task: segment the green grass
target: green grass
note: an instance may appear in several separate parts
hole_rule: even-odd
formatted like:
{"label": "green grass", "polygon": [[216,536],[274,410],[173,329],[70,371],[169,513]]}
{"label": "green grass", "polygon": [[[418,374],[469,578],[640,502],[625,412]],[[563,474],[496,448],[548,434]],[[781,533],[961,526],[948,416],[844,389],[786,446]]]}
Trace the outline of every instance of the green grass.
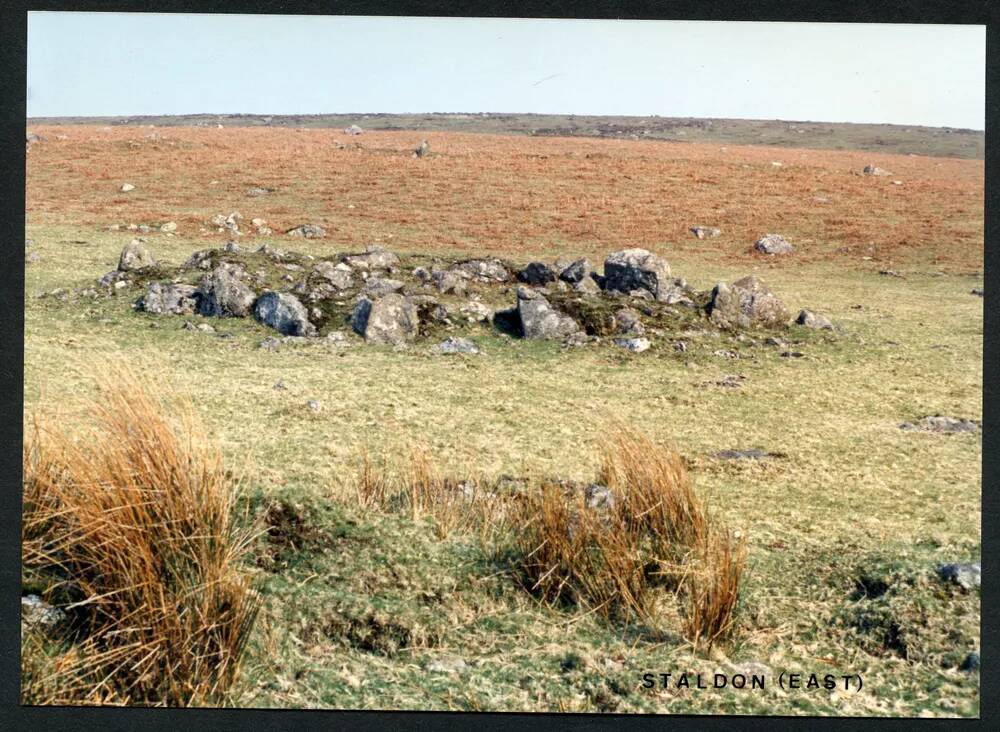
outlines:
{"label": "green grass", "polygon": [[[482,326],[466,329],[486,354],[472,357],[432,356],[422,344],[403,351],[358,345],[339,351],[318,341],[267,353],[257,346],[269,332],[252,321],[213,320],[217,334],[181,330],[184,317],[137,314],[128,307],[139,291],[106,300],[65,302],[34,298],[36,291],[80,287],[114,266],[127,234],[38,223],[27,228],[43,260],[26,268],[25,402],[58,405],[70,421],[90,388],[74,366],[79,358],[118,354],[190,394],[234,467],[253,457],[248,476],[258,510],[280,499],[298,506],[309,532],[301,546],[278,550],[276,564],[262,570],[266,603],[235,704],[266,707],[301,707],[774,714],[978,715],[978,675],[956,670],[965,652],[979,649],[979,595],[950,592],[932,577],[935,564],[980,558],[981,437],[974,435],[929,435],[898,430],[898,423],[934,413],[982,419],[982,300],[968,293],[982,278],[911,271],[901,280],[831,262],[770,269],[762,264],[759,273],[793,311],[808,307],[829,316],[843,331],[834,337],[794,328],[783,336],[805,358],[783,359],[778,348],[739,342],[726,335],[691,336],[685,354],[660,338],[649,352],[631,356],[607,344],[579,348],[504,339]],[[692,467],[695,483],[727,521],[749,535],[748,573],[735,641],[709,658],[697,655],[679,639],[539,605],[514,583],[506,564],[471,533],[436,539],[431,520],[359,509],[346,489],[361,447],[378,454],[410,441],[421,443],[457,472],[470,467],[491,474],[537,472],[582,480],[594,476],[602,426],[610,419],[622,419],[655,439],[673,439]],[[769,682],[766,692],[642,690],[642,672],[713,672],[752,660],[779,671],[862,673],[863,693],[782,692]],[[669,261],[698,291],[750,272],[692,254]],[[858,630],[858,615],[902,624],[912,650],[906,659],[880,651],[872,633]],[[156,255],[175,263],[218,241],[149,235]],[[896,579],[881,598],[855,600],[856,578],[868,570]],[[720,449],[758,447],[783,456],[764,462],[719,462],[711,456]],[[456,675],[423,671],[426,662],[449,654],[464,658],[468,669]],[[713,385],[727,373],[748,377],[737,390]],[[319,254],[331,245],[297,241],[281,246]],[[739,351],[736,361],[712,355],[721,348]],[[305,407],[308,398],[323,403],[316,415]]]}

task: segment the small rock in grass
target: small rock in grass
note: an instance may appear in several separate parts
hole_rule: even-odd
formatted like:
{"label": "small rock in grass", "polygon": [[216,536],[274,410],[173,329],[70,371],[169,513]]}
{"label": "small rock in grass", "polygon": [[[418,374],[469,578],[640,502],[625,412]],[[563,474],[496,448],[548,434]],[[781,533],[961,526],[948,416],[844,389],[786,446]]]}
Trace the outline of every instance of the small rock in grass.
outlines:
{"label": "small rock in grass", "polygon": [[773,457],[771,454],[759,449],[754,448],[750,449],[728,449],[720,451],[714,455],[715,458],[723,460],[733,460],[748,459],[759,460]]}
{"label": "small rock in grass", "polygon": [[959,670],[966,671],[978,670],[980,667],[980,656],[978,652],[970,652],[962,662],[959,667]]}
{"label": "small rock in grass", "polygon": [[273,336],[267,336],[259,344],[260,349],[270,352],[277,351],[280,347],[281,343],[281,339]]}
{"label": "small rock in grass", "polygon": [[937,572],[940,579],[945,582],[955,584],[967,591],[981,586],[981,563],[970,563],[968,564],[949,564],[941,565],[937,568]]}
{"label": "small rock in grass", "polygon": [[714,227],[695,226],[690,228],[690,230],[699,240],[703,240],[707,238],[713,238],[718,237],[721,233],[721,229]]}
{"label": "small rock in grass", "polygon": [[952,433],[977,432],[981,428],[978,422],[971,420],[935,415],[922,418],[915,423],[905,422],[899,425],[900,429],[907,431],[921,431],[939,433]]}
{"label": "small rock in grass", "polygon": [[766,234],[755,242],[754,247],[758,252],[768,255],[780,255],[793,253],[794,249],[790,243],[782,236],[777,234]]}
{"label": "small rock in grass", "polygon": [[306,403],[307,408],[314,413],[318,413],[322,410],[322,406],[319,401],[310,399]]}
{"label": "small rock in grass", "polygon": [[120,188],[120,192],[129,192],[135,190],[135,186],[132,184],[127,182],[122,184]]}
{"label": "small rock in grass", "polygon": [[287,387],[284,382],[283,379],[279,379],[273,386],[273,390],[282,391],[287,390]]}
{"label": "small rock in grass", "polygon": [[779,355],[784,358],[801,358],[805,356],[804,352],[794,351],[782,351]]}
{"label": "small rock in grass", "polygon": [[21,616],[22,624],[27,627],[35,627],[45,630],[50,631],[56,628],[67,620],[67,615],[61,610],[45,602],[38,596],[34,594],[21,597]]}
{"label": "small rock in grass", "polygon": [[476,354],[480,351],[471,340],[463,338],[449,337],[446,340],[433,347],[435,351],[446,354],[464,353],[471,354]]}
{"label": "small rock in grass", "polygon": [[970,291],[970,294],[981,297],[984,297],[984,290],[982,289],[975,288]]}
{"label": "small rock in grass", "polygon": [[447,656],[427,661],[424,665],[424,670],[430,673],[444,673],[457,674],[467,670],[467,663],[462,658],[451,656]]}
{"label": "small rock in grass", "polygon": [[822,315],[807,309],[802,309],[794,322],[805,327],[814,329],[831,330],[835,329],[832,323],[829,319]]}
{"label": "small rock in grass", "polygon": [[651,345],[650,341],[645,338],[629,338],[625,339],[615,339],[615,345],[633,353],[640,353],[649,349]]}

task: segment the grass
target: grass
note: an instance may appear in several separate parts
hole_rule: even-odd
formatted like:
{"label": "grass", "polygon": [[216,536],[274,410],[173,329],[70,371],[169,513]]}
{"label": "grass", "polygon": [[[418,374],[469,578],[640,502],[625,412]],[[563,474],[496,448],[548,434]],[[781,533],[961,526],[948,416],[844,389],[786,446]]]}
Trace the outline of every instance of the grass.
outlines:
{"label": "grass", "polygon": [[188,410],[167,417],[167,407],[134,372],[113,367],[98,376],[99,400],[91,404],[93,428],[81,435],[60,429],[36,416],[28,429],[24,452],[23,583],[72,614],[65,647],[50,658],[40,639],[33,639],[24,651],[22,702],[30,704],[102,704],[194,706],[222,705],[237,676],[239,662],[260,602],[241,566],[250,535],[234,523],[233,489],[218,452]]}
{"label": "grass", "polygon": [[[253,457],[248,510],[275,525],[258,540],[264,602],[231,703],[249,706],[537,711],[976,716],[979,674],[957,671],[958,656],[979,647],[980,596],[945,589],[932,576],[936,563],[976,560],[981,555],[980,436],[901,432],[897,424],[935,413],[982,419],[982,300],[968,293],[982,284],[982,166],[970,161],[903,159],[903,187],[852,175],[870,155],[804,152],[803,168],[769,169],[776,150],[719,150],[661,143],[460,136],[430,143],[441,155],[412,170],[373,148],[411,145],[401,132],[363,138],[370,150],[327,159],[325,133],[257,129],[240,145],[212,130],[174,131],[179,147],[125,154],[112,145],[135,132],[78,127],[61,151],[35,147],[29,156],[27,233],[43,259],[26,267],[25,406],[59,403],[64,425],[88,424],[94,389],[69,366],[78,359],[122,356],[137,370],[153,369],[188,395],[229,465]],[[781,358],[779,349],[708,333],[657,337],[646,353],[629,355],[609,345],[573,349],[503,338],[480,326],[461,328],[485,353],[475,358],[356,346],[337,351],[318,341],[269,353],[257,348],[266,331],[253,322],[216,320],[217,334],[182,331],[183,317],[143,315],[128,308],[138,291],[95,302],[34,298],[36,291],[79,287],[113,267],[129,233],[106,231],[109,224],[176,219],[178,235],[149,234],[155,255],[174,263],[225,239],[198,229],[211,215],[232,209],[282,225],[314,220],[332,231],[328,240],[295,242],[293,248],[314,254],[356,249],[376,237],[401,254],[490,252],[519,262],[546,256],[589,256],[593,262],[632,242],[654,246],[699,291],[756,271],[788,305],[825,313],[842,329],[835,335],[790,328],[783,337],[805,358]],[[360,503],[353,481],[363,449],[376,469],[395,448],[406,447],[393,471],[402,486],[412,443],[432,454],[442,476],[537,474],[588,482],[608,419],[630,424],[656,444],[673,440],[700,495],[725,524],[746,536],[746,564],[731,642],[696,651],[683,637],[682,613],[660,630],[540,603],[516,582],[496,540],[460,524],[443,533],[432,512],[379,511]],[[862,694],[704,693],[640,688],[642,672],[715,672],[750,662],[778,671],[858,672],[866,679]],[[751,230],[793,225],[800,230],[799,255],[775,263],[747,255]],[[725,236],[700,243],[682,228],[718,208],[729,210]],[[859,575],[882,572],[893,589],[878,598],[855,597]],[[769,461],[721,461],[712,456],[722,449],[751,447],[780,454]],[[467,670],[453,674],[425,671],[428,662],[453,655],[465,659]],[[906,640],[907,658],[882,648],[893,622]],[[242,190],[253,183],[280,188],[273,198],[243,199]],[[127,198],[104,186],[133,177],[140,197]],[[808,207],[819,189],[831,194],[832,212]],[[738,389],[716,385],[727,373],[747,376]],[[716,186],[689,182],[713,169]],[[877,275],[888,267],[904,272],[905,279]],[[713,355],[719,349],[735,350],[738,360]],[[308,398],[323,403],[317,414],[305,407]]]}

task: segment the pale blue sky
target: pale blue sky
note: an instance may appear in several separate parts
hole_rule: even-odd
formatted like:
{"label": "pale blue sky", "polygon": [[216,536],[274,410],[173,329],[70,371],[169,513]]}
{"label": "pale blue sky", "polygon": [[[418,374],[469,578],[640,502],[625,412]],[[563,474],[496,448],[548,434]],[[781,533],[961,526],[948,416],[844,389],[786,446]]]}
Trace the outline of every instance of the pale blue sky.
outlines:
{"label": "pale blue sky", "polygon": [[349,112],[495,112],[644,115],[889,123],[984,128],[985,28],[977,26],[434,18],[32,12],[28,20],[28,116],[79,116],[202,113],[303,114]]}

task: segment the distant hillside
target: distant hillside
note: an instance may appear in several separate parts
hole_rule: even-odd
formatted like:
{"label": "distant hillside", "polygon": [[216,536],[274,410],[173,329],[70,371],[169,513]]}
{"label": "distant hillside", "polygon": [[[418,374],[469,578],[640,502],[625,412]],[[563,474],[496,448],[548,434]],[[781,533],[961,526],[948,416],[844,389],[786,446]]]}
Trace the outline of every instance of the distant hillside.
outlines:
{"label": "distant hillside", "polygon": [[984,159],[985,132],[965,129],[875,124],[828,123],[766,120],[705,119],[689,118],[475,113],[471,114],[436,114],[348,114],[292,115],[207,114],[164,116],[28,118],[28,124],[77,124],[183,126],[257,126],[323,128],[344,128],[353,124],[373,130],[453,131],[545,136],[580,136],[631,139],[656,139],[740,145],[744,144],[841,150],[851,150],[977,159]]}

